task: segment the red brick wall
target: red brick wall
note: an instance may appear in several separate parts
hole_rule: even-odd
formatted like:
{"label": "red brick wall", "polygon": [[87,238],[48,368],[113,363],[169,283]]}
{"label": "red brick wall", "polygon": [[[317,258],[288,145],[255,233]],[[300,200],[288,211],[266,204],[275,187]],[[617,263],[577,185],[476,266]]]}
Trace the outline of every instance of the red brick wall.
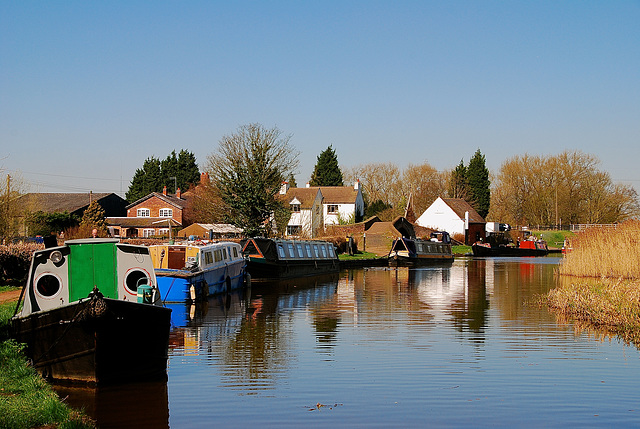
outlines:
{"label": "red brick wall", "polygon": [[183,210],[171,205],[160,199],[156,197],[152,197],[139,204],[128,209],[127,213],[127,217],[137,217],[137,210],[141,208],[145,208],[150,210],[150,217],[160,217],[159,214],[160,209],[169,208],[173,210],[173,214],[172,218],[181,224],[183,223]]}

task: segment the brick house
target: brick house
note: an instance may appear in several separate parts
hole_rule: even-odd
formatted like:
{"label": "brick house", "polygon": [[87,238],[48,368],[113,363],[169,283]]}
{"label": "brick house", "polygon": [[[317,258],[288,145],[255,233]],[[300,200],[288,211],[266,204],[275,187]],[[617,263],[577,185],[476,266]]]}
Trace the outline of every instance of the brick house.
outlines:
{"label": "brick house", "polygon": [[169,228],[181,227],[183,224],[183,216],[187,201],[182,196],[179,188],[175,195],[168,195],[166,185],[161,193],[153,192],[142,198],[126,206],[126,217],[108,217],[106,219],[111,235],[115,237],[135,237],[170,236]]}

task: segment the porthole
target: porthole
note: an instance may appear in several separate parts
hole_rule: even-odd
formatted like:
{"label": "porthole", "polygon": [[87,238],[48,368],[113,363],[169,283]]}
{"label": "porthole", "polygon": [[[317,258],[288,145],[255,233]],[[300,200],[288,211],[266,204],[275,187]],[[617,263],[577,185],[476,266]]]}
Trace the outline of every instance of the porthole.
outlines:
{"label": "porthole", "polygon": [[36,289],[39,294],[44,297],[49,298],[55,295],[60,291],[61,287],[61,283],[60,279],[56,276],[52,274],[42,274],[36,281]]}
{"label": "porthole", "polygon": [[149,277],[146,272],[138,269],[135,269],[130,271],[126,274],[124,282],[126,288],[129,293],[137,294],[137,287],[144,284],[149,285],[150,283]]}

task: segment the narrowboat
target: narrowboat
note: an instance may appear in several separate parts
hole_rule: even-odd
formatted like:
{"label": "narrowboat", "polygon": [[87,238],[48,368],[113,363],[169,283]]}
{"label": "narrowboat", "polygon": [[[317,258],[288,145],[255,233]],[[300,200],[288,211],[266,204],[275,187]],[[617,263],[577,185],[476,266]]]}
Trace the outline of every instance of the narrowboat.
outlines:
{"label": "narrowboat", "polygon": [[312,241],[271,239],[265,238],[253,238],[245,240],[242,244],[242,250],[247,260],[247,268],[252,280],[289,278],[321,274],[339,271],[339,260],[333,244],[329,242],[316,240]]}
{"label": "narrowboat", "polygon": [[148,247],[120,243],[112,239],[81,239],[66,241],[64,245],[47,248],[34,252],[26,283],[11,321],[12,336],[18,341],[26,344],[26,352],[38,372],[51,381],[62,383],[82,383],[92,385],[137,381],[166,380],[171,310],[162,306]]}
{"label": "narrowboat", "polygon": [[517,245],[507,244],[495,244],[487,242],[475,242],[472,246],[473,255],[479,257],[528,257],[545,256],[550,252],[545,241],[541,240],[527,239],[529,240],[520,241]]}
{"label": "narrowboat", "polygon": [[231,291],[242,287],[245,283],[246,269],[246,262],[242,254],[242,249],[238,243],[224,241],[218,242],[193,242],[189,241],[181,244],[168,244],[154,245],[149,248],[159,287],[163,294],[162,298],[163,302],[189,302],[205,300],[210,296]]}
{"label": "narrowboat", "polygon": [[424,265],[436,263],[445,263],[452,262],[454,258],[451,249],[451,244],[435,239],[425,240],[414,238],[401,237],[394,240],[390,251],[388,255],[389,266],[393,267],[402,266],[408,267]]}

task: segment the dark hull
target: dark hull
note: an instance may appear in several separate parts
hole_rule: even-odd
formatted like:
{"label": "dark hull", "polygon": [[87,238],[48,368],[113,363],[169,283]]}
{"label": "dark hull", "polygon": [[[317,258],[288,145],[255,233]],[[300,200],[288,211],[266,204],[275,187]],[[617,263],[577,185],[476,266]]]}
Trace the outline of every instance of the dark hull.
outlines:
{"label": "dark hull", "polygon": [[534,249],[513,247],[507,246],[487,247],[474,244],[472,247],[473,255],[480,257],[530,257],[545,256],[549,253],[547,249]]}
{"label": "dark hull", "polygon": [[390,267],[411,267],[431,265],[445,264],[449,264],[453,262],[454,258],[452,255],[444,256],[440,255],[430,256],[409,257],[398,255],[393,255],[388,257],[388,263]]}
{"label": "dark hull", "polygon": [[251,276],[252,281],[280,279],[317,275],[327,273],[338,272],[340,268],[338,259],[301,260],[279,261],[272,261],[261,258],[254,258],[250,257],[247,266],[247,270]]}
{"label": "dark hull", "polygon": [[34,367],[46,378],[54,382],[83,383],[94,385],[136,381],[165,380],[170,326],[170,309],[158,306],[127,301],[97,297],[12,320],[13,335],[17,341],[27,344],[27,356],[33,360]]}

